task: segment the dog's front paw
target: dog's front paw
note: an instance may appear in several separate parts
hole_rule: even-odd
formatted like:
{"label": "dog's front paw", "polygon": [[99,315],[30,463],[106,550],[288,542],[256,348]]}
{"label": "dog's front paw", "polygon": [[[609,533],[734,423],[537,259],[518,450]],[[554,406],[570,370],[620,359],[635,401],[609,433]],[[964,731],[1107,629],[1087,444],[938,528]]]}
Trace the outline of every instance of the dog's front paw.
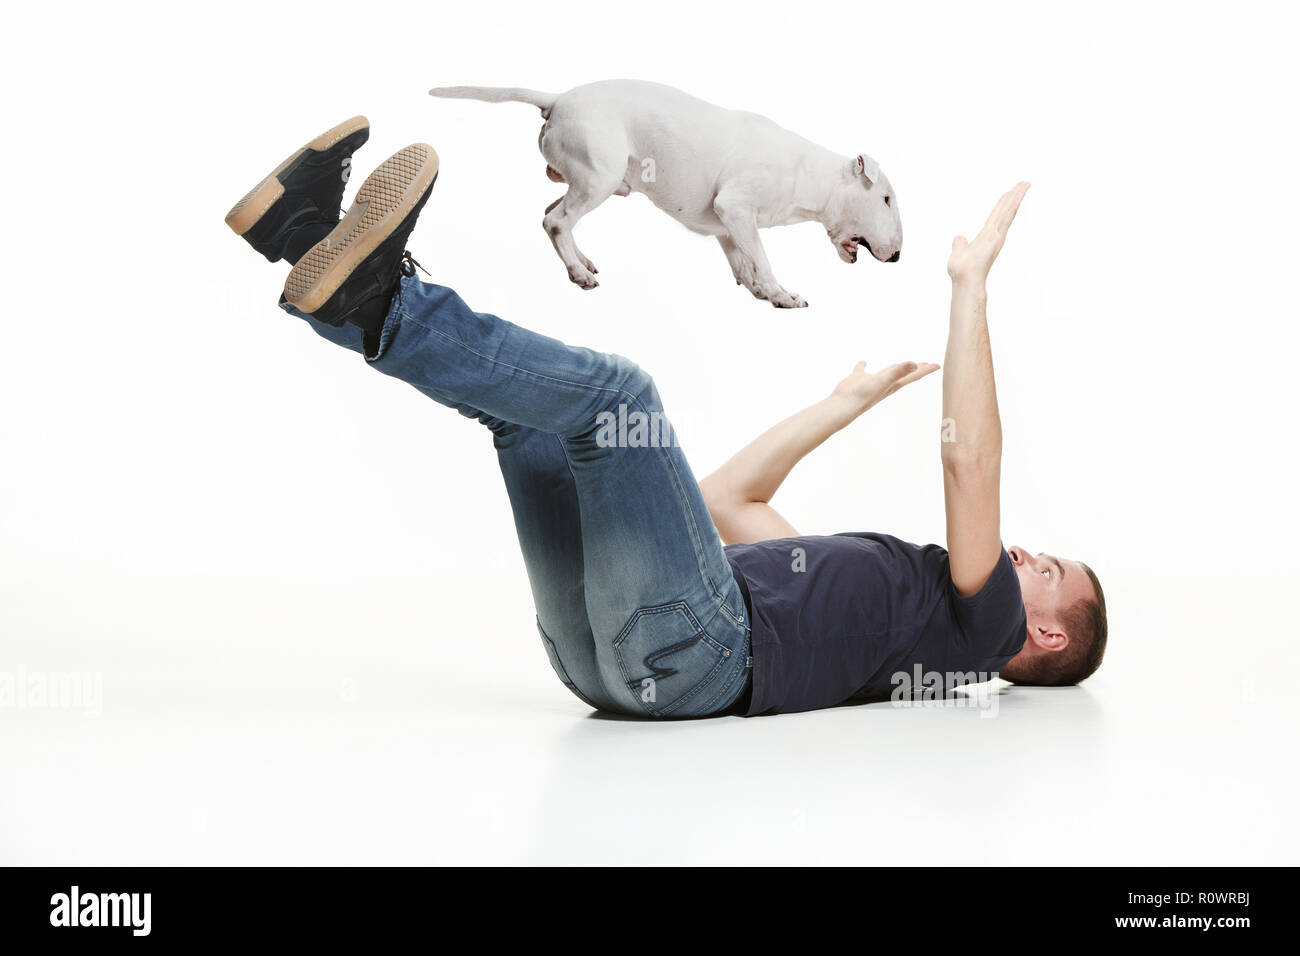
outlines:
{"label": "dog's front paw", "polygon": [[570,268],[568,272],[570,280],[584,290],[590,290],[596,288],[599,284],[592,273],[585,268]]}
{"label": "dog's front paw", "polygon": [[808,302],[798,295],[787,292],[783,289],[779,289],[767,297],[775,308],[803,308],[808,306]]}

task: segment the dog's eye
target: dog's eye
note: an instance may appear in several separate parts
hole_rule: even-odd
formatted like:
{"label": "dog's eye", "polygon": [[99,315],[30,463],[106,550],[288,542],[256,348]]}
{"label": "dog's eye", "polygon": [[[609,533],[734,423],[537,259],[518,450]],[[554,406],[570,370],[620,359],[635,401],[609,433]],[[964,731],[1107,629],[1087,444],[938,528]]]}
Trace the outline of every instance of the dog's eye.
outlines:
{"label": "dog's eye", "polygon": [[891,206],[891,197],[887,195],[884,198],[884,202],[887,207]]}

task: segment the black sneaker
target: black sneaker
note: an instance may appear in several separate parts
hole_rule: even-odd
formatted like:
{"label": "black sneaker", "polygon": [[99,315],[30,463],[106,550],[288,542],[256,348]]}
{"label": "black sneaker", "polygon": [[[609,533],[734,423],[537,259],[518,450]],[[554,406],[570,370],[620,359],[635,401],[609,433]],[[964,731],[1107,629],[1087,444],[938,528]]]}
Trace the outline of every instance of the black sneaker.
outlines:
{"label": "black sneaker", "polygon": [[230,210],[225,219],[226,223],[272,263],[283,258],[293,263],[332,230],[338,221],[344,189],[350,175],[352,154],[369,138],[369,121],[363,116],[355,116],[322,134],[294,153],[267,176]]}
{"label": "black sneaker", "polygon": [[335,327],[351,323],[370,332],[380,326],[389,309],[401,275],[410,273],[405,245],[436,178],[439,162],[435,150],[427,144],[413,144],[393,155],[366,179],[346,215],[329,234],[306,253],[290,272],[284,287],[284,299],[299,310]]}

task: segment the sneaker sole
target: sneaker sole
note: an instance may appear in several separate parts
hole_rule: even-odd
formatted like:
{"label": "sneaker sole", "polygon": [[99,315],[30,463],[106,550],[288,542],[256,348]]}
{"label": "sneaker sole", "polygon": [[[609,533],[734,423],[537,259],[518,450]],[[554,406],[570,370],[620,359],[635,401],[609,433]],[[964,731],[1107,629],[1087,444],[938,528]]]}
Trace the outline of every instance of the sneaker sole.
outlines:
{"label": "sneaker sole", "polygon": [[312,140],[287,158],[234,205],[224,219],[226,223],[237,235],[242,236],[257,223],[285,192],[279,177],[296,164],[309,152],[322,152],[331,148],[344,139],[370,126],[367,117],[359,115],[346,120]]}
{"label": "sneaker sole", "polygon": [[390,235],[398,228],[431,186],[438,172],[439,160],[433,148],[426,144],[414,144],[403,149],[381,164],[363,183],[352,205],[333,231],[303,256],[290,272],[284,287],[284,299],[304,313],[311,314],[323,306],[363,261]]}

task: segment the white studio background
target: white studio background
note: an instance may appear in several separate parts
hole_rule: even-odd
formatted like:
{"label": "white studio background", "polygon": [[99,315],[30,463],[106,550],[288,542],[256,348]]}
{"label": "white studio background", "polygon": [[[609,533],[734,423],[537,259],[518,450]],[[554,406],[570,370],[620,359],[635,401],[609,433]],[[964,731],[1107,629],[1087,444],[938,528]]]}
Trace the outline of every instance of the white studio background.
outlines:
{"label": "white studio background", "polygon": [[[1295,862],[1289,797],[1297,782],[1294,589],[1297,328],[1296,13],[1284,4],[1090,4],[676,3],[601,5],[582,13],[534,3],[23,4],[7,12],[3,349],[0,361],[0,672],[98,674],[103,697],[95,712],[0,707],[0,863],[895,860],[923,830],[974,862]],[[428,140],[442,155],[441,176],[410,245],[418,260],[475,306],[572,342],[631,355],[654,374],[699,476],[765,427],[828,391],[857,361],[943,360],[947,310],[946,253],[954,233],[975,231],[1000,193],[1023,177],[1034,183],[991,281],[989,312],[1005,431],[1005,540],[1088,560],[1106,584],[1112,626],[1108,665],[1076,692],[1011,691],[998,721],[863,708],[760,720],[648,726],[595,719],[554,680],[538,642],[510,516],[487,434],[320,339],[274,306],[286,269],[257,257],[221,223],[227,208],[293,148],[359,111],[373,123],[352,183],[408,141]],[[690,234],[638,197],[611,200],[581,223],[577,240],[601,269],[599,290],[571,287],[539,221],[562,188],[545,179],[535,108],[429,99],[433,84],[523,85],[552,91],[615,75],[660,80],[721,104],[757,111],[827,147],[875,155],[895,184],[906,232],[901,263],[844,265],[815,223],[764,233],[777,276],[812,307],[777,312],[735,286],[715,242]],[[938,376],[892,398],[801,466],[776,502],[804,532],[875,529],[942,542]],[[640,800],[679,838],[628,851]]]}

